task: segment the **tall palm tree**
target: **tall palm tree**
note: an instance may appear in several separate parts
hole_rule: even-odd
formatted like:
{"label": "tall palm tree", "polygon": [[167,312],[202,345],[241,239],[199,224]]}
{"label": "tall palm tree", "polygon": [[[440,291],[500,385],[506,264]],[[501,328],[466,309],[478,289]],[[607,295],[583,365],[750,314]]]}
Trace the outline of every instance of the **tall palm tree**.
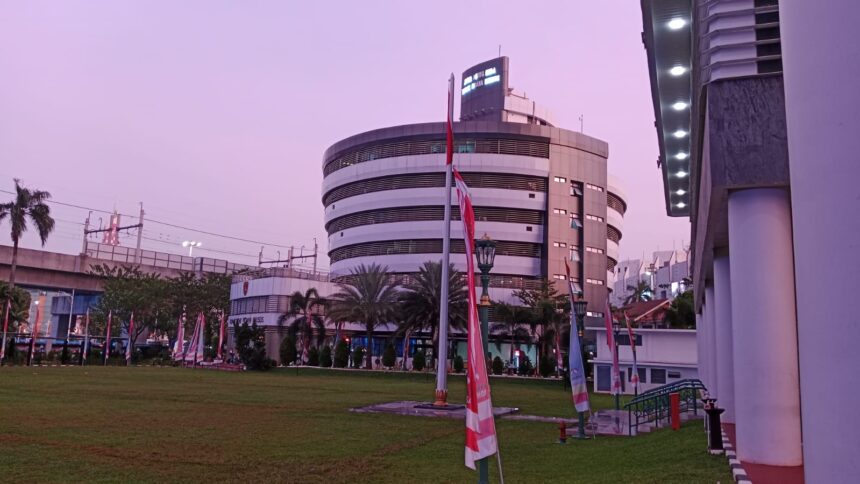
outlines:
{"label": "tall palm tree", "polygon": [[329,315],[333,321],[350,321],[364,325],[368,341],[366,368],[371,369],[373,360],[373,348],[372,339],[375,328],[380,325],[393,321],[396,314],[398,294],[397,287],[389,282],[388,267],[375,264],[368,265],[362,264],[350,270],[349,283],[338,283],[338,291],[331,296],[331,307]]}
{"label": "tall palm tree", "polygon": [[300,333],[302,350],[302,362],[306,363],[308,359],[308,352],[312,333],[316,328],[317,334],[317,347],[325,337],[325,324],[322,316],[314,312],[314,308],[325,307],[325,302],[319,295],[315,288],[309,288],[303,293],[296,291],[290,296],[290,306],[287,312],[281,315],[278,321],[278,326],[283,325],[289,318],[294,318],[289,327],[290,336],[295,337]]}
{"label": "tall palm tree", "polygon": [[636,286],[628,285],[627,290],[631,292],[627,297],[624,302],[625,305],[641,301],[650,301],[653,297],[653,290],[647,282],[643,281],[640,281]]}
{"label": "tall palm tree", "polygon": [[[427,261],[420,268],[415,278],[403,287],[404,291],[400,293],[400,309],[401,315],[398,333],[403,335],[420,331],[431,331],[434,357],[438,354],[438,350],[442,277],[442,262]],[[466,324],[467,294],[464,275],[454,269],[452,263],[449,267],[448,328],[466,330]]]}
{"label": "tall palm tree", "polygon": [[512,364],[514,360],[514,348],[519,340],[524,340],[529,346],[531,343],[531,338],[529,330],[522,326],[527,325],[533,320],[533,314],[530,309],[522,306],[517,306],[504,303],[498,303],[494,309],[494,315],[497,322],[490,327],[490,333],[496,333],[498,337],[496,344],[497,349],[501,349],[501,340],[509,338],[513,341],[511,342],[509,360]]}
{"label": "tall palm tree", "polygon": [[47,241],[48,237],[54,228],[55,222],[50,215],[50,207],[45,203],[50,197],[49,192],[24,188],[20,183],[20,179],[14,179],[16,191],[14,200],[0,205],[0,223],[8,216],[11,224],[11,237],[13,245],[9,285],[11,291],[15,286],[15,279],[18,247],[20,239],[27,230],[28,219],[34,224],[37,230],[43,246]]}

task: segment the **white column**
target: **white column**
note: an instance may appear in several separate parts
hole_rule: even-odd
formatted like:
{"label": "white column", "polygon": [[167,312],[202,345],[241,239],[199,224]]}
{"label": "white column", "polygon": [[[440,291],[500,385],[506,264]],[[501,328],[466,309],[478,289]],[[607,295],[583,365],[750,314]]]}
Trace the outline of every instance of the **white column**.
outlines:
{"label": "white column", "polygon": [[706,351],[709,383],[707,387],[712,398],[720,399],[720,394],[719,383],[717,379],[717,366],[719,358],[716,348],[716,336],[715,305],[714,290],[712,281],[706,281],[705,286],[705,298],[707,302],[705,309],[707,322],[707,342]]}
{"label": "white column", "polygon": [[804,469],[806,482],[857,482],[860,475],[860,419],[856,404],[860,399],[860,326],[854,305],[857,283],[860,279],[860,229],[857,162],[860,151],[860,90],[856,87],[860,74],[860,32],[857,27],[860,5],[856,0],[830,0],[826,2],[782,1],[780,7],[793,219],[794,261],[796,273],[799,352],[804,450]]}
{"label": "white column", "polygon": [[[776,466],[794,466],[802,464],[797,346],[797,328],[794,299],[795,295],[791,230],[791,212],[788,192],[782,189],[763,188],[736,191],[728,195],[728,215],[730,250],[732,324],[734,366],[735,414],[738,457],[743,461]],[[827,399],[827,392],[817,396]]]}
{"label": "white column", "polygon": [[697,371],[698,379],[707,387],[706,379],[704,342],[705,334],[703,311],[699,313],[696,313],[696,322],[697,354]]}
{"label": "white column", "polygon": [[734,423],[734,380],[731,299],[730,272],[730,262],[728,256],[723,255],[714,257],[714,283],[715,323],[717,362],[717,386],[719,390],[719,397],[718,406],[726,410],[722,415],[722,421],[728,423]]}

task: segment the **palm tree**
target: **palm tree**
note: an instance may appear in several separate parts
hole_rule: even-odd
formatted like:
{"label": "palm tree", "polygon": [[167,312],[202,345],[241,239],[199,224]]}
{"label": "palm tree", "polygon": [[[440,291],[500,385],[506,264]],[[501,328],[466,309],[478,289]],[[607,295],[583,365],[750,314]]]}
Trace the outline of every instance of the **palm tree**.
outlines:
{"label": "palm tree", "polygon": [[[415,278],[403,287],[404,291],[400,295],[400,303],[401,321],[397,332],[402,335],[412,332],[431,331],[435,358],[438,352],[442,274],[442,262],[427,261],[420,268]],[[449,268],[448,327],[465,331],[466,323],[467,293],[463,274],[455,270],[452,263]]]}
{"label": "palm tree", "polygon": [[295,337],[301,333],[302,359],[303,364],[307,362],[310,339],[315,327],[317,331],[317,347],[325,337],[325,324],[323,319],[319,314],[313,313],[315,308],[325,306],[325,302],[319,295],[315,288],[309,288],[303,293],[296,291],[290,296],[290,306],[287,312],[281,315],[278,321],[279,327],[290,318],[294,318],[289,327],[290,336]]}
{"label": "palm tree", "polygon": [[350,270],[349,283],[338,283],[338,292],[331,296],[331,307],[329,315],[333,321],[350,321],[364,325],[368,341],[366,368],[371,369],[373,348],[372,339],[374,330],[377,326],[393,321],[396,313],[398,295],[396,286],[389,282],[388,267],[375,264],[368,265],[362,264]]}
{"label": "palm tree", "polygon": [[501,350],[501,341],[509,337],[512,341],[510,349],[510,356],[509,360],[512,364],[514,360],[514,348],[519,340],[521,339],[530,345],[531,339],[529,332],[522,324],[529,324],[533,317],[533,313],[528,308],[521,306],[516,306],[505,303],[500,303],[495,306],[494,317],[499,321],[495,323],[490,327],[490,333],[496,333],[498,337],[496,344],[497,349]]}
{"label": "palm tree", "polygon": [[519,299],[522,304],[531,310],[532,316],[528,322],[532,339],[539,342],[538,353],[538,360],[554,346],[554,336],[550,337],[550,334],[555,335],[554,330],[562,323],[567,321],[564,317],[564,310],[569,311],[569,301],[567,296],[559,293],[552,282],[547,279],[542,279],[538,288],[515,291],[513,295]]}
{"label": "palm tree", "polygon": [[45,191],[27,189],[20,185],[20,179],[14,179],[16,191],[15,200],[0,205],[0,222],[8,216],[11,224],[11,235],[13,247],[9,284],[10,290],[15,288],[15,279],[18,247],[21,236],[26,232],[28,219],[35,225],[43,246],[46,242],[48,237],[54,228],[55,222],[50,215],[50,208],[45,202],[50,198],[50,194]]}
{"label": "palm tree", "polygon": [[623,304],[627,305],[635,302],[644,301],[650,301],[653,297],[653,290],[647,282],[643,281],[640,281],[636,286],[628,285],[627,290],[631,292],[625,300]]}

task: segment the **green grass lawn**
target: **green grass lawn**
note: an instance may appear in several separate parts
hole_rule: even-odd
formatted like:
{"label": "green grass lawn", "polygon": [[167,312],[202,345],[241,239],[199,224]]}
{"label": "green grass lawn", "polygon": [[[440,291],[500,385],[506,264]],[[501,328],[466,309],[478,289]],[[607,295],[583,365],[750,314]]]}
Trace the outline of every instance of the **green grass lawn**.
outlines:
{"label": "green grass lawn", "polygon": [[[395,400],[430,400],[434,387],[432,376],[307,370],[280,370],[267,373],[234,373],[167,368],[15,368],[0,368],[0,481],[47,482],[89,481],[94,482],[392,482],[475,482],[476,474],[464,467],[463,449],[464,429],[461,420],[349,413],[350,407]],[[678,432],[665,430],[637,437],[599,437],[595,440],[556,445],[557,429],[554,424],[498,420],[497,425],[506,482],[693,483],[733,482],[724,458],[709,456],[705,449],[706,441],[699,422],[688,423]],[[569,393],[556,382],[493,379],[492,386],[494,405],[521,407],[523,413],[573,417]],[[463,377],[451,377],[449,390],[453,401],[461,401],[465,392]],[[598,395],[592,400],[596,407],[611,407],[610,398]],[[491,482],[497,482],[495,462],[491,463]]]}

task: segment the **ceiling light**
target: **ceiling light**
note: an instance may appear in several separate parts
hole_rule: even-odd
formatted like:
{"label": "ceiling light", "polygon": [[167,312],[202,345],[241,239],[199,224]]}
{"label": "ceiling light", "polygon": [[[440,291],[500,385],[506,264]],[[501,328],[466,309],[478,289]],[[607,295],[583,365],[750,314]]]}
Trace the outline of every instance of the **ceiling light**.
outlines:
{"label": "ceiling light", "polygon": [[687,102],[679,101],[673,104],[672,103],[672,108],[677,111],[685,110],[688,106]]}
{"label": "ceiling light", "polygon": [[676,18],[671,20],[666,25],[672,30],[678,30],[684,27],[687,23],[684,19],[680,18]]}
{"label": "ceiling light", "polygon": [[676,172],[675,176],[679,178],[687,177],[688,173],[682,170],[680,170],[680,171]]}
{"label": "ceiling light", "polygon": [[688,155],[689,154],[682,152],[680,152],[675,155],[675,157],[676,159],[681,160],[687,159]]}
{"label": "ceiling light", "polygon": [[685,195],[687,192],[683,189],[679,189],[675,191],[675,193],[676,195],[681,196]]}
{"label": "ceiling light", "polygon": [[681,209],[686,207],[686,204],[683,202],[678,202],[678,203],[674,205],[678,208],[682,208]]}
{"label": "ceiling light", "polygon": [[676,130],[673,134],[674,137],[679,139],[684,137],[687,136],[688,133],[686,131],[679,129],[680,130]]}
{"label": "ceiling light", "polygon": [[687,72],[686,68],[682,66],[675,66],[670,69],[669,72],[672,76],[680,76]]}

